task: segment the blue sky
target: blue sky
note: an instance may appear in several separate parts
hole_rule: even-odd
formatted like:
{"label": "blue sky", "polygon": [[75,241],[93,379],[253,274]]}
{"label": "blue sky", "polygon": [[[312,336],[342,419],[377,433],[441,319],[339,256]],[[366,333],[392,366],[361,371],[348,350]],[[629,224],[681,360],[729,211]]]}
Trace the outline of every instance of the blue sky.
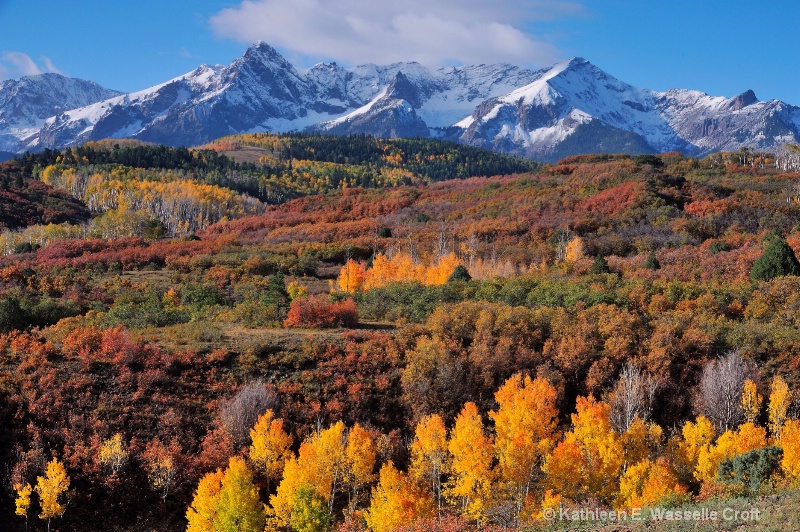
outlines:
{"label": "blue sky", "polygon": [[732,96],[752,88],[760,99],[778,98],[800,106],[800,69],[796,68],[800,2],[766,0],[761,2],[702,0],[405,0],[401,3],[364,0],[84,0],[78,3],[52,0],[0,0],[0,78],[15,78],[27,73],[54,71],[90,80],[124,92],[142,89],[189,71],[201,64],[228,64],[259,38],[276,46],[297,66],[306,67],[320,61],[334,60],[345,66],[366,62],[385,63],[398,60],[416,60],[430,65],[506,62],[539,68],[573,56],[583,56],[615,77],[637,86],[663,90],[675,87],[697,89],[715,95]]}

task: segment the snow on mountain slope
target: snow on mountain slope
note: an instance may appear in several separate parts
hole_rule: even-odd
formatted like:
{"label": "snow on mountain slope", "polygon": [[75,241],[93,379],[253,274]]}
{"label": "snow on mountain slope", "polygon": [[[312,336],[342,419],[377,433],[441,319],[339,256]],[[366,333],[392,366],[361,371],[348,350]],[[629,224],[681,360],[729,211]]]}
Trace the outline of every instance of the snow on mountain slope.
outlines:
{"label": "snow on mountain slope", "polygon": [[[173,145],[198,145],[227,134],[249,132],[321,131],[333,134],[363,133],[379,136],[432,136],[546,160],[570,154],[601,151],[660,152],[677,150],[692,155],[749,147],[771,149],[800,140],[800,108],[778,101],[760,102],[750,90],[732,98],[710,96],[697,91],[674,89],[663,93],[635,87],[614,78],[583,58],[574,58],[536,72],[507,64],[428,68],[417,63],[371,64],[345,68],[333,63],[321,63],[301,73],[267,43],[259,42],[228,66],[204,66],[162,84],[124,96],[75,79],[67,86],[59,76],[37,84],[24,80],[0,83],[0,151],[22,152],[26,149],[61,148],[94,139],[131,137]],[[52,95],[47,105],[38,106],[43,94]]]}
{"label": "snow on mountain slope", "polygon": [[48,73],[12,80],[0,81],[0,151],[17,152],[23,148],[26,140],[38,133],[47,118],[59,113],[118,95],[117,91],[106,89],[93,82],[70,78],[58,74]]}
{"label": "snow on mountain slope", "polygon": [[[662,93],[634,87],[614,78],[582,58],[574,58],[542,72],[535,81],[498,98],[491,99],[477,107],[473,114],[456,124],[462,131],[458,138],[463,142],[551,160],[555,153],[562,153],[558,146],[573,134],[595,120],[604,126],[591,128],[599,134],[607,135],[602,139],[584,134],[582,143],[572,148],[587,152],[597,151],[601,143],[612,150],[624,151],[634,145],[647,152],[679,151],[700,155],[719,150],[734,150],[744,145],[766,148],[788,142],[798,142],[800,130],[792,120],[793,107],[779,102],[758,102],[752,90],[733,98],[713,97],[697,91],[675,89]],[[609,136],[616,139],[620,145],[608,144]]]}

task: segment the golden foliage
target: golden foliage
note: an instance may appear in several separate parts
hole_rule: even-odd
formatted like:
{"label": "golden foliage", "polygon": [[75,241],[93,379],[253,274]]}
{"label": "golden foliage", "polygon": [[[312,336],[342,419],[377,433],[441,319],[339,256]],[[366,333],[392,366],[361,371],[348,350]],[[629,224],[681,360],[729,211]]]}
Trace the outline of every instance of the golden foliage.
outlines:
{"label": "golden foliage", "polygon": [[415,263],[410,254],[396,253],[390,258],[380,252],[374,258],[372,268],[366,270],[363,262],[357,262],[351,259],[342,267],[336,285],[341,291],[352,292],[381,287],[393,282],[411,282],[415,281],[427,285],[443,285],[461,262],[453,253],[442,256],[435,262],[429,264]]}
{"label": "golden foliage", "polygon": [[280,475],[287,459],[291,458],[290,448],[294,440],[283,430],[283,420],[274,418],[271,408],[259,417],[254,427],[250,430],[251,444],[249,448],[249,456],[258,471],[262,473],[268,480],[277,479]]}
{"label": "golden foliage", "polygon": [[409,525],[418,518],[430,517],[435,511],[431,496],[407,475],[394,467],[393,463],[390,461],[382,466],[379,475],[379,483],[372,491],[371,504],[365,515],[365,521],[370,530],[374,532],[385,532]]}
{"label": "golden foliage", "polygon": [[637,463],[628,469],[620,480],[620,492],[617,506],[621,508],[638,508],[654,505],[666,497],[672,495],[683,495],[687,493],[686,487],[680,484],[671,469],[663,458],[654,461],[647,459]]}
{"label": "golden foliage", "polygon": [[495,453],[499,461],[499,470],[500,478],[510,492],[515,504],[517,516],[522,512],[526,504],[531,505],[529,499],[546,456],[550,453],[556,442],[556,429],[558,412],[556,407],[557,391],[546,379],[540,378],[533,380],[528,376],[517,374],[507,380],[503,386],[496,392],[495,398],[499,406],[498,410],[489,414],[495,423]]}
{"label": "golden foliage", "polygon": [[487,504],[490,493],[493,473],[492,469],[493,449],[492,439],[485,434],[483,423],[476,405],[468,401],[456,419],[451,435],[448,448],[453,457],[451,478],[446,491],[446,497],[460,506],[463,515],[482,523],[487,519]]}
{"label": "golden foliage", "polygon": [[756,385],[752,380],[748,379],[744,383],[741,401],[742,408],[745,416],[746,422],[755,424],[759,415],[761,407],[764,398],[758,393]]}
{"label": "golden foliage", "polygon": [[41,509],[40,518],[49,522],[50,518],[62,516],[67,507],[58,499],[66,492],[70,485],[70,479],[62,463],[54,457],[48,464],[46,472],[44,477],[37,477],[37,484],[35,490],[39,497],[39,501]]}
{"label": "golden foliage", "polygon": [[780,438],[778,442],[783,450],[783,456],[781,466],[784,474],[796,484],[800,478],[800,421],[796,420],[787,420],[780,431]]}
{"label": "golden foliage", "polygon": [[572,415],[573,430],[565,435],[565,439],[557,445],[552,454],[547,458],[544,469],[547,474],[549,482],[556,492],[573,501],[579,501],[595,496],[602,501],[610,502],[616,494],[620,469],[623,461],[623,450],[619,439],[613,431],[609,419],[610,407],[604,403],[598,402],[592,397],[586,398],[580,396],[577,400],[577,412]]}
{"label": "golden foliage", "polygon": [[425,480],[429,485],[437,506],[437,511],[441,512],[442,496],[442,475],[449,472],[451,459],[448,449],[446,428],[442,419],[438,414],[424,416],[416,426],[415,438],[411,445],[411,461],[409,472],[414,479]]}
{"label": "golden foliage", "polygon": [[781,430],[787,419],[788,411],[793,399],[791,391],[784,379],[779,376],[775,376],[771,384],[768,409],[769,413],[769,429],[771,434],[777,439],[781,439]]}
{"label": "golden foliage", "polygon": [[222,481],[224,475],[222,471],[218,469],[217,471],[209,473],[202,477],[194,494],[193,500],[186,514],[188,525],[186,532],[214,532],[214,520],[216,516]]}
{"label": "golden foliage", "polygon": [[735,431],[727,431],[719,436],[714,445],[707,445],[699,449],[695,474],[695,478],[700,481],[711,481],[716,477],[719,464],[726,458],[731,458],[749,451],[766,447],[766,430],[748,422],[743,424]]}
{"label": "golden foliage", "polygon": [[98,456],[98,460],[100,464],[110,469],[113,474],[119,473],[125,466],[128,460],[129,454],[125,447],[120,433],[116,433],[114,436],[104,441],[101,446]]}
{"label": "golden foliage", "polygon": [[264,527],[266,516],[264,506],[259,498],[258,489],[253,483],[252,474],[243,459],[238,457],[232,457],[222,478],[216,511],[213,521],[215,526],[214,530],[221,532],[261,532]]}
{"label": "golden foliage", "polygon": [[32,487],[28,482],[25,485],[15,484],[13,488],[17,495],[15,499],[15,515],[27,517],[27,515],[31,502]]}

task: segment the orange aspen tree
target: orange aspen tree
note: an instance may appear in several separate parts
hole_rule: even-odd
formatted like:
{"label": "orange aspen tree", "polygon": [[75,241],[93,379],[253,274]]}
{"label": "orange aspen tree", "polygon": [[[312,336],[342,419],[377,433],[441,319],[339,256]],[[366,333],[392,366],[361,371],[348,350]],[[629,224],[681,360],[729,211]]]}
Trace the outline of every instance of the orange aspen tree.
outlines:
{"label": "orange aspen tree", "polygon": [[364,262],[351,260],[350,258],[342,268],[339,275],[337,283],[339,289],[344,292],[351,293],[361,290],[364,284],[366,275]]}
{"label": "orange aspen tree", "polygon": [[623,450],[617,435],[613,432],[610,421],[610,406],[591,397],[577,399],[577,412],[572,415],[573,430],[567,433],[563,441],[559,443],[545,463],[545,471],[552,486],[557,493],[575,502],[597,496],[600,501],[610,503],[617,491],[619,475],[623,460]]}
{"label": "orange aspen tree", "polygon": [[531,510],[533,491],[536,490],[536,498],[540,500],[543,491],[539,485],[541,471],[545,458],[552,450],[556,442],[556,429],[558,412],[556,407],[557,391],[546,379],[540,378],[533,380],[528,376],[517,374],[508,379],[495,395],[499,408],[489,414],[495,423],[495,453],[499,461],[499,479],[509,493],[515,505],[515,518],[518,520],[524,508]]}

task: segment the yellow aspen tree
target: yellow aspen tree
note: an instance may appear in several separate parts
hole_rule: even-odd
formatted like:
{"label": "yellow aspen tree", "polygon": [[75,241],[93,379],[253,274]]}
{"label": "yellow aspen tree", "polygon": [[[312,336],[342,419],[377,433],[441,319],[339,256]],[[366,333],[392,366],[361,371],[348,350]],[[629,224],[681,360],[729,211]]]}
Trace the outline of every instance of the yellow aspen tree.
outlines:
{"label": "yellow aspen tree", "polygon": [[468,401],[456,419],[451,435],[448,448],[453,458],[450,482],[446,494],[449,499],[460,505],[463,515],[482,524],[486,521],[486,502],[491,489],[492,475],[493,443],[491,438],[485,434],[483,423],[476,405]]}
{"label": "yellow aspen tree", "polygon": [[[303,485],[310,485],[310,472],[305,468],[301,467],[299,457],[291,457],[285,464],[282,479],[278,486],[276,493],[270,497],[269,522],[271,529],[282,529],[288,527],[290,523],[291,514],[294,507],[295,498],[298,491]],[[300,453],[304,455],[309,451],[303,449],[308,447],[308,443],[305,442],[301,444]]]}
{"label": "yellow aspen tree", "polygon": [[118,474],[124,468],[127,463],[129,455],[122,440],[122,435],[119,433],[116,434],[102,443],[98,456],[98,462],[109,470],[114,474]]}
{"label": "yellow aspen tree", "polygon": [[222,477],[216,514],[213,519],[215,530],[221,532],[261,532],[264,528],[266,515],[263,503],[259,500],[258,489],[254,484],[252,473],[243,459],[239,457],[232,457],[227,468]]}
{"label": "yellow aspen tree", "polygon": [[46,472],[44,477],[37,477],[37,484],[35,490],[38,495],[41,509],[40,518],[47,521],[47,530],[49,532],[51,519],[54,517],[61,517],[66,509],[66,506],[59,501],[60,497],[66,492],[70,485],[70,479],[62,463],[54,457],[48,464]]}
{"label": "yellow aspen tree", "polygon": [[394,266],[388,257],[382,253],[378,253],[373,260],[372,268],[368,270],[365,275],[364,289],[378,288],[396,279],[396,273],[394,270]]}
{"label": "yellow aspen tree", "polygon": [[749,379],[744,382],[741,403],[746,422],[756,424],[760,411],[763,398],[758,392],[755,383]]}
{"label": "yellow aspen tree", "polygon": [[556,407],[557,391],[546,379],[540,378],[533,380],[528,376],[517,374],[508,379],[495,394],[499,409],[488,414],[494,421],[496,434],[494,443],[495,453],[499,461],[499,479],[508,491],[515,505],[515,519],[519,519],[520,515],[526,507],[530,510],[534,499],[540,499],[542,490],[538,479],[545,459],[555,446],[558,411]]}
{"label": "yellow aspen tree", "polygon": [[766,447],[766,430],[749,422],[743,424],[735,431],[727,431],[719,436],[714,445],[701,448],[698,454],[697,464],[694,477],[701,482],[710,481],[716,478],[719,465],[724,459],[743,454],[749,451]]}
{"label": "yellow aspen tree", "polygon": [[623,468],[625,470],[630,466],[648,459],[655,459],[659,449],[663,432],[660,426],[655,423],[646,423],[637,416],[631,424],[627,431],[620,436],[620,441],[622,446],[624,459]]}
{"label": "yellow aspen tree", "polygon": [[783,378],[779,376],[775,376],[771,384],[768,409],[769,411],[769,431],[776,439],[781,440],[781,430],[788,417],[788,411],[793,399],[792,394],[787,384]]}
{"label": "yellow aspen tree", "polygon": [[348,490],[348,509],[351,515],[355,510],[360,500],[362,490],[376,478],[373,472],[377,458],[377,452],[375,443],[367,431],[357,423],[348,431],[347,442],[345,450],[346,463],[345,480]]}
{"label": "yellow aspen tree", "polygon": [[270,481],[279,477],[287,459],[291,457],[290,448],[293,442],[292,437],[283,430],[283,420],[274,418],[273,411],[270,409],[259,417],[254,427],[250,430],[251,444],[249,448],[249,456],[257,471],[267,479],[267,491],[269,492]]}
{"label": "yellow aspen tree", "polygon": [[219,469],[214,472],[208,473],[202,477],[194,494],[193,500],[186,514],[188,525],[186,532],[215,532],[214,519],[217,513],[217,507],[219,503],[219,496],[224,473]]}
{"label": "yellow aspen tree", "polygon": [[619,475],[623,459],[623,451],[619,439],[613,431],[610,422],[610,406],[591,397],[578,397],[576,407],[577,412],[571,416],[573,428],[556,447],[545,463],[545,471],[552,486],[557,493],[574,501],[595,497],[606,503],[611,502],[617,491]]}
{"label": "yellow aspen tree", "polygon": [[331,519],[329,515],[326,501],[310,486],[304,485],[299,488],[295,497],[295,503],[292,510],[289,521],[290,529],[294,532],[324,532],[330,529]]}
{"label": "yellow aspen tree", "polygon": [[436,503],[437,516],[441,516],[442,506],[442,475],[449,473],[451,458],[448,449],[446,428],[442,419],[438,414],[424,416],[416,426],[415,438],[410,447],[411,456],[410,473],[412,477],[424,480],[429,485],[431,493]]}
{"label": "yellow aspen tree", "polygon": [[288,294],[291,301],[304,297],[309,295],[308,289],[297,281],[292,281],[287,285],[286,289]]}
{"label": "yellow aspen tree", "polygon": [[383,465],[380,471],[378,485],[373,488],[370,505],[364,517],[367,525],[372,532],[386,532],[410,525],[417,519],[434,515],[434,506],[430,495],[408,476],[394,467],[393,463],[390,461]]}
{"label": "yellow aspen tree", "polygon": [[16,493],[15,504],[15,515],[24,517],[26,521],[26,530],[27,528],[27,524],[28,512],[30,507],[31,501],[32,486],[28,483],[24,485],[16,484],[12,487]]}
{"label": "yellow aspen tree", "polygon": [[575,237],[567,244],[564,257],[566,261],[571,263],[584,258],[585,254],[585,243],[581,237]]}
{"label": "yellow aspen tree", "polygon": [[313,435],[301,444],[298,456],[286,462],[282,479],[275,494],[270,499],[272,510],[272,521],[276,527],[287,527],[296,502],[298,489],[304,486],[311,486],[328,504],[329,516],[332,516],[336,492],[341,490],[346,476],[347,459],[346,454],[346,437],[344,424],[340,421],[330,427]]}
{"label": "yellow aspen tree", "polygon": [[681,449],[688,463],[695,467],[701,451],[711,445],[714,440],[715,434],[714,424],[704,416],[699,416],[694,423],[688,421],[682,429],[683,440]]}
{"label": "yellow aspen tree", "polygon": [[617,508],[638,508],[655,505],[666,497],[673,495],[685,495],[687,491],[686,487],[681,485],[664,458],[663,457],[653,461],[647,459],[637,463],[628,468],[620,480],[620,494],[617,503]]}
{"label": "yellow aspen tree", "polygon": [[777,441],[783,450],[783,456],[781,464],[782,469],[786,477],[796,486],[800,483],[800,421],[794,420],[787,420],[782,427],[780,433],[780,439]]}

